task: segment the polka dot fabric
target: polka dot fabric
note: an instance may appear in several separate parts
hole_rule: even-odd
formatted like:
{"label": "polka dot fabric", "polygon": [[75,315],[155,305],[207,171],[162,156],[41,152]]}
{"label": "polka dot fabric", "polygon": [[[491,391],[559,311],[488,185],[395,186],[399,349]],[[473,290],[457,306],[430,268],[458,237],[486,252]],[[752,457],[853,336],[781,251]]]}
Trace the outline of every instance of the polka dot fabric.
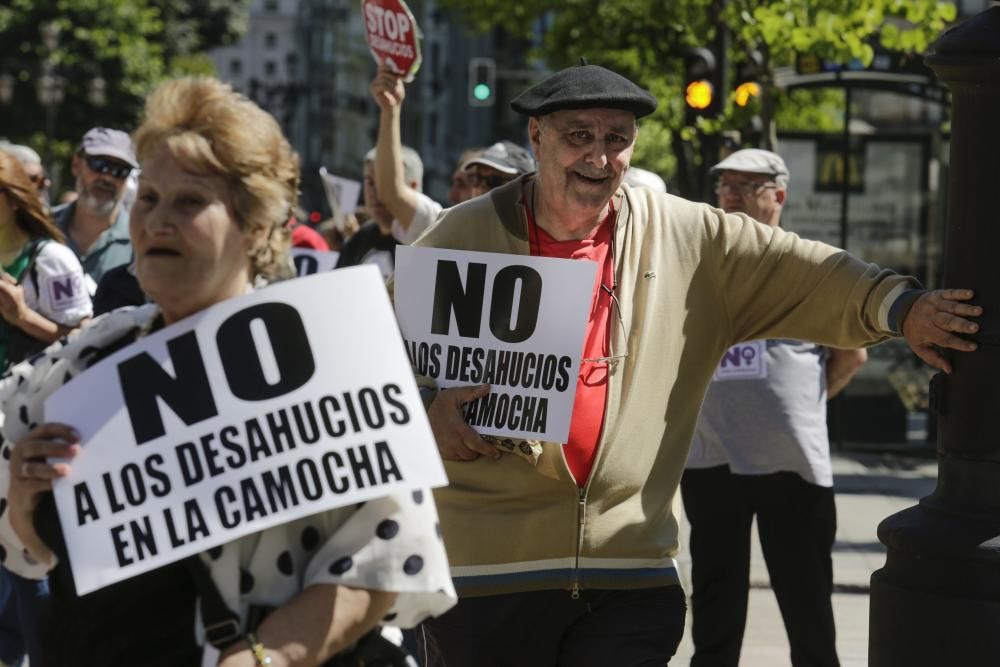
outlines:
{"label": "polka dot fabric", "polygon": [[[250,605],[280,606],[309,585],[329,584],[398,592],[397,601],[389,613],[396,625],[410,628],[429,616],[441,614],[456,603],[443,543],[437,530],[438,516],[430,491],[424,490],[385,497],[293,521],[212,549],[202,555],[226,603],[244,618]],[[45,356],[15,366],[0,384],[0,404],[4,418],[5,449],[27,432],[29,423],[44,423],[44,400],[65,381],[86,369],[95,351],[113,343],[132,330],[147,331],[158,311],[154,305],[133,309],[122,309],[96,319],[63,343],[52,345]],[[28,578],[45,578],[48,568],[25,557],[24,548],[10,527],[8,511],[0,513],[0,552],[8,569]],[[0,460],[0,506],[5,506],[10,470],[5,460]]]}

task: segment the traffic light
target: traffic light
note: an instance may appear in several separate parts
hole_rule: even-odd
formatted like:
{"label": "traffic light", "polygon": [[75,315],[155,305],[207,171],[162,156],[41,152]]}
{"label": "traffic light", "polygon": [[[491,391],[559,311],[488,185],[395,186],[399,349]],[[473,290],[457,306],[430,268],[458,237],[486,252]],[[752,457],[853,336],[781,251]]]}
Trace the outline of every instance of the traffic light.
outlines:
{"label": "traffic light", "polygon": [[494,58],[486,58],[478,57],[469,59],[468,94],[468,100],[471,107],[490,107],[494,105],[496,98],[496,67]]}
{"label": "traffic light", "polygon": [[734,89],[735,103],[740,107],[746,107],[752,99],[761,95],[761,89],[758,82],[763,65],[763,58],[759,51],[748,51],[745,60],[739,63],[736,69],[736,77]]}
{"label": "traffic light", "polygon": [[689,124],[693,123],[695,116],[715,116],[719,110],[719,102],[713,82],[716,75],[716,59],[714,54],[706,48],[694,48],[689,51],[685,58],[685,78],[684,89],[686,110]]}

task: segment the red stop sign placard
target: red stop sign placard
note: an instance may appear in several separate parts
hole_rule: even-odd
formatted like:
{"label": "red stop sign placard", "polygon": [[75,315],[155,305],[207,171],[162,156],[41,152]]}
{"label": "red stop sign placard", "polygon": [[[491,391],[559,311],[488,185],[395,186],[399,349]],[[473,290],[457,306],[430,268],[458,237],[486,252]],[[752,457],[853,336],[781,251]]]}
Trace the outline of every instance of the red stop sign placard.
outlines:
{"label": "red stop sign placard", "polygon": [[386,67],[409,83],[421,65],[420,40],[419,30],[411,12],[403,0],[362,0],[361,4],[367,41],[377,64]]}

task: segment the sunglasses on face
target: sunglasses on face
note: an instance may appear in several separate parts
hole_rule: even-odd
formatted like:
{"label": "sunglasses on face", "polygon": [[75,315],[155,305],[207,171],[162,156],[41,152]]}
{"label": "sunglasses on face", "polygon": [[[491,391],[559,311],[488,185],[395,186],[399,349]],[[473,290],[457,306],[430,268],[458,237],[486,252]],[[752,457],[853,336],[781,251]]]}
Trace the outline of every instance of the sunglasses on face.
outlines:
{"label": "sunglasses on face", "polygon": [[40,174],[32,174],[28,176],[29,180],[35,187],[40,189],[48,187],[51,183],[47,177],[44,173]]}
{"label": "sunglasses on face", "polygon": [[106,158],[98,156],[86,156],[85,161],[89,168],[96,173],[104,175],[105,174],[119,180],[126,179],[132,170],[131,166],[110,160]]}
{"label": "sunglasses on face", "polygon": [[466,185],[473,187],[478,187],[484,185],[490,189],[494,189],[514,179],[512,177],[493,174],[488,175],[473,171],[469,171],[464,175]]}

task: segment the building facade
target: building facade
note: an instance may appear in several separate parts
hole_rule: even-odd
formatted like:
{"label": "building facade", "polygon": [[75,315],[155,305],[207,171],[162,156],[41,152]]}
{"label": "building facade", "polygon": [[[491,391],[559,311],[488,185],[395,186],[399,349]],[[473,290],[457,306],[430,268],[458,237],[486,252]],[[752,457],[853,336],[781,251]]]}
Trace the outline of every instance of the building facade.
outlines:
{"label": "building facade", "polygon": [[[376,67],[367,46],[359,3],[354,0],[252,0],[248,32],[238,44],[211,52],[218,76],[259,103],[277,118],[303,161],[302,202],[307,209],[325,211],[326,206],[318,176],[320,166],[342,177],[360,180],[363,155],[374,145],[379,112],[368,91]],[[408,3],[420,28],[423,62],[415,80],[407,85],[402,128],[403,142],[419,151],[425,164],[424,190],[444,203],[454,165],[465,148],[488,145],[503,138],[525,144],[525,122],[508,109],[508,101],[529,83],[541,76],[541,71],[524,68],[525,45],[511,42],[500,32],[474,34],[454,12],[444,11],[436,0],[414,0]],[[495,59],[498,74],[493,106],[470,107],[468,95],[469,60],[483,57]]]}

